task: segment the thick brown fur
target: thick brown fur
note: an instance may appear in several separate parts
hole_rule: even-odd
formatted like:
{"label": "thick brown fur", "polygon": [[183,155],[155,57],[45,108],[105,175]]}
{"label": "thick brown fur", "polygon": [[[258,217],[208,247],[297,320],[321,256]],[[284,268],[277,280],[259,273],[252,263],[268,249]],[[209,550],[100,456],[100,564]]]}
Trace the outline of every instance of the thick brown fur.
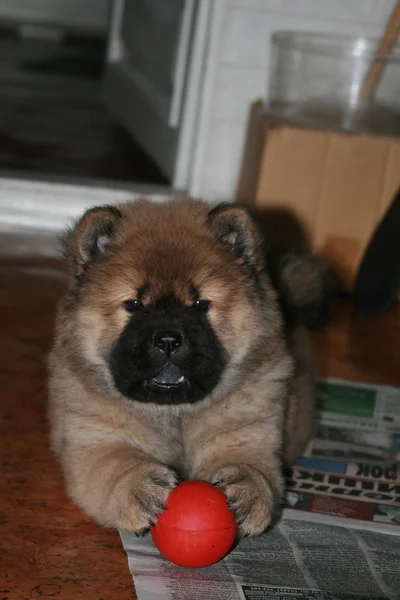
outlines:
{"label": "thick brown fur", "polygon": [[[159,206],[143,200],[113,208],[105,207],[88,212],[68,237],[66,252],[71,273],[69,290],[59,307],[55,341],[50,357],[50,394],[49,409],[52,445],[61,462],[69,495],[84,511],[102,525],[140,533],[152,525],[165,504],[169,493],[181,478],[201,478],[219,486],[226,494],[244,535],[258,535],[268,526],[281,497],[283,486],[281,471],[284,464],[290,464],[298,457],[311,433],[314,395],[314,377],[306,330],[296,323],[285,323],[276,288],[272,283],[263,264],[261,242],[248,214],[240,208],[223,207],[213,212],[205,202],[179,199]],[[193,286],[212,303],[206,317],[225,352],[226,362],[220,380],[206,397],[195,403],[165,404],[140,402],[127,398],[116,389],[108,363],[109,353],[130,318],[123,305],[126,300],[142,294],[144,307],[167,295],[173,295],[183,306],[191,308]]]}

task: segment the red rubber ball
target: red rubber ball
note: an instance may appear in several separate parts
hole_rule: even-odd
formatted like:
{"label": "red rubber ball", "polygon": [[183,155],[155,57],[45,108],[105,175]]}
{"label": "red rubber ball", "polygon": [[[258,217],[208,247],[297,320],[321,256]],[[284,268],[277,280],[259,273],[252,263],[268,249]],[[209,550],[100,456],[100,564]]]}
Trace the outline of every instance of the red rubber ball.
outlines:
{"label": "red rubber ball", "polygon": [[235,539],[237,528],[233,513],[229,510],[226,504],[226,496],[221,490],[204,481],[185,481],[177,486],[169,495],[165,511],[159,516],[157,525],[152,529],[152,538],[160,553],[171,562],[184,567],[203,567],[211,565],[224,557],[230,549]]}

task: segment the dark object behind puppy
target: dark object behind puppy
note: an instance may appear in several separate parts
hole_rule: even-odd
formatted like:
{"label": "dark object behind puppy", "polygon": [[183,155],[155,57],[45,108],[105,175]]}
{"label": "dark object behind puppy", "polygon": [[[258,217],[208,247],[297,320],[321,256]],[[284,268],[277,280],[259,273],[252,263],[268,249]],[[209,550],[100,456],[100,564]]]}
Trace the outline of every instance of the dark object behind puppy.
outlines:
{"label": "dark object behind puppy", "polygon": [[142,200],[115,208],[105,207],[89,210],[68,236],[66,254],[70,269],[70,287],[60,306],[57,320],[56,339],[50,358],[50,412],[52,444],[61,461],[70,497],[102,525],[140,532],[153,524],[179,478],[197,478],[211,481],[225,492],[244,535],[256,535],[267,527],[282,494],[282,465],[294,462],[311,433],[314,393],[314,375],[304,322],[325,311],[325,267],[313,257],[285,255],[266,262],[260,234],[245,209],[232,205],[222,205],[211,210],[205,202],[180,199],[159,205]]}

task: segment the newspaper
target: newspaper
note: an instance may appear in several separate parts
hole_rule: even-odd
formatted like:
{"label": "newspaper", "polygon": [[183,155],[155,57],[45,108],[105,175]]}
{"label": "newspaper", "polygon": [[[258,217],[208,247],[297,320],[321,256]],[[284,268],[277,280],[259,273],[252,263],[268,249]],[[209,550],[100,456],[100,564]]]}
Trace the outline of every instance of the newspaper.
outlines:
{"label": "newspaper", "polygon": [[400,600],[400,389],[351,383],[338,380],[318,381],[318,408],[315,433],[303,456],[287,474],[287,487],[281,521],[260,537],[242,539],[226,558],[213,566],[202,569],[184,569],[173,565],[163,558],[155,547],[150,536],[140,539],[124,532],[120,532],[139,600],[267,600],[374,600],[380,598]]}
{"label": "newspaper", "polygon": [[365,384],[356,384],[332,379],[317,382],[317,389],[317,427],[316,434],[306,451],[306,456],[357,461],[371,461],[400,462],[400,389],[386,386],[373,386]]}
{"label": "newspaper", "polygon": [[400,389],[386,386],[374,386],[331,379],[317,382],[317,407],[315,435],[305,450],[304,455],[287,474],[287,492],[284,505],[305,512],[326,514],[342,518],[400,525]]}

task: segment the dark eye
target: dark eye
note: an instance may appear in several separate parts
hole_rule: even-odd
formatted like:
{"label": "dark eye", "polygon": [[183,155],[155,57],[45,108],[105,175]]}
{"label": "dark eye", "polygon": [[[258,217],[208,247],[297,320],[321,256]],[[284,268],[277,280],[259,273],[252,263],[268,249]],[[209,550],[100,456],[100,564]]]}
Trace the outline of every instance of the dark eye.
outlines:
{"label": "dark eye", "polygon": [[210,305],[210,301],[203,299],[197,299],[194,303],[193,307],[201,311],[206,311],[209,309]]}
{"label": "dark eye", "polygon": [[140,300],[136,299],[129,299],[131,300],[126,300],[124,303],[124,307],[127,312],[134,312],[138,310],[142,307],[142,304]]}

